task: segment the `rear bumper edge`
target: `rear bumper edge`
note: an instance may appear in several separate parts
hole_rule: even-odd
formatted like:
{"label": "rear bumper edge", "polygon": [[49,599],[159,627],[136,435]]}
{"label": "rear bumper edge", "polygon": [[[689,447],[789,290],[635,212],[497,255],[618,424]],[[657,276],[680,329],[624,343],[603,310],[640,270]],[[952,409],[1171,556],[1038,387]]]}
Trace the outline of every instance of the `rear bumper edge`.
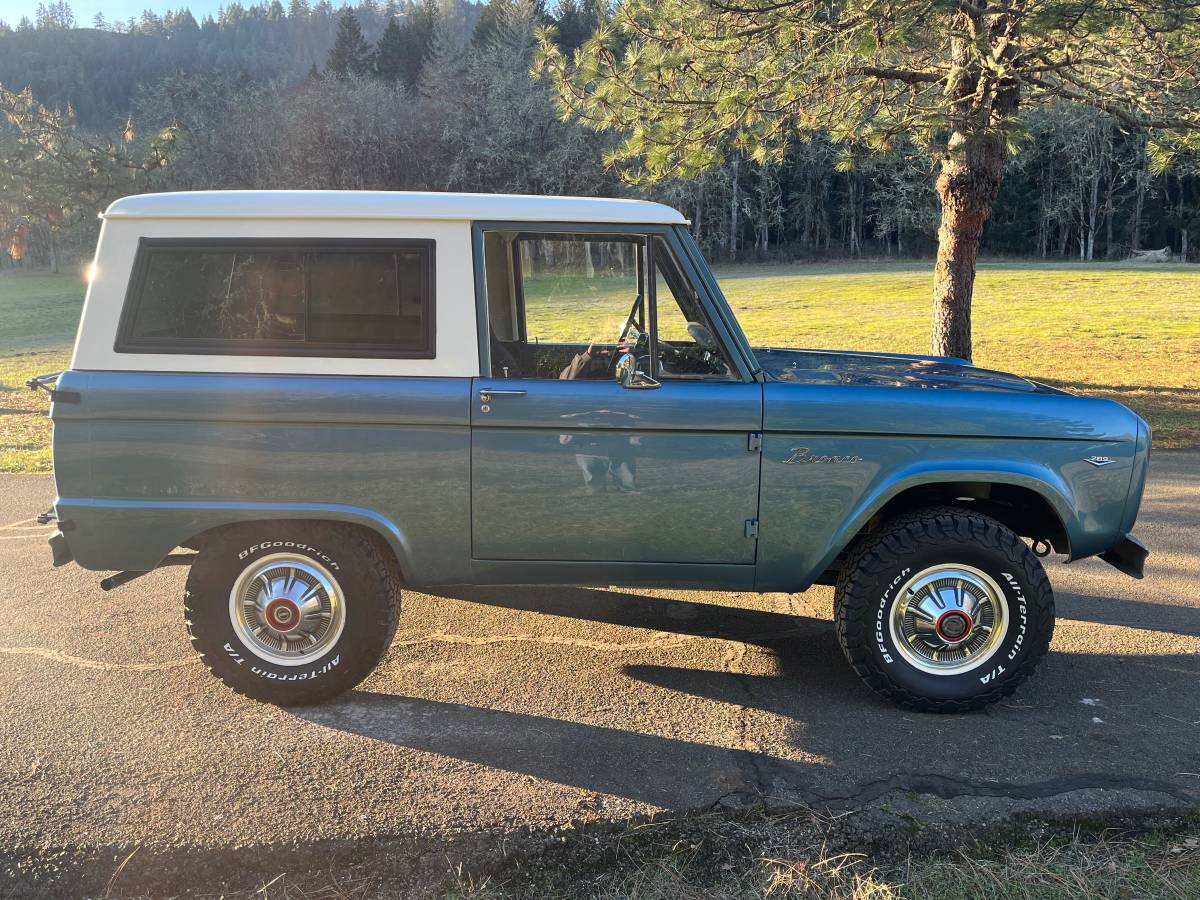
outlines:
{"label": "rear bumper edge", "polygon": [[52,553],[54,567],[60,567],[73,561],[73,555],[67,543],[65,536],[60,532],[55,532],[48,540],[49,545]]}

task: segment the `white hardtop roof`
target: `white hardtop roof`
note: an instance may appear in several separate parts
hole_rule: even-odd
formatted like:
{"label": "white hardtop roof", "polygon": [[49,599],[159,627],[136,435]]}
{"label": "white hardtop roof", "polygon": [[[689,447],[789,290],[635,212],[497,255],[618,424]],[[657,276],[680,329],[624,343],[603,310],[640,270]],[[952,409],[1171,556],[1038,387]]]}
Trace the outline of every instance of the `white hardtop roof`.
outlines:
{"label": "white hardtop roof", "polygon": [[416,192],[352,191],[201,191],[134,195],[113,201],[102,217],[112,219],[345,219],[475,220],[650,224],[684,224],[687,220],[672,207],[646,201],[553,196]]}

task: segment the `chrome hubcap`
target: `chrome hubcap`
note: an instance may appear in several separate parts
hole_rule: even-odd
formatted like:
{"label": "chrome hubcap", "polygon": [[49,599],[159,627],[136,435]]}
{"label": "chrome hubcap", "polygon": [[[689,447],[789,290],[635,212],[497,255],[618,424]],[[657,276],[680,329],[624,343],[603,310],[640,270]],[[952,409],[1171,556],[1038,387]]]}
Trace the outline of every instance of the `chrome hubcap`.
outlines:
{"label": "chrome hubcap", "polygon": [[298,554],[280,553],[265,557],[243,571],[230,593],[230,617],[237,636],[250,651],[267,662],[285,666],[302,666],[319,659],[338,641],[345,624],[345,603],[338,583],[329,571],[309,558]]}
{"label": "chrome hubcap", "polygon": [[939,565],[924,570],[911,577],[900,589],[890,615],[890,636],[900,655],[911,665],[923,671],[941,675],[955,675],[974,669],[992,656],[1002,643],[1008,624],[1002,591],[997,583],[984,572],[966,565]]}

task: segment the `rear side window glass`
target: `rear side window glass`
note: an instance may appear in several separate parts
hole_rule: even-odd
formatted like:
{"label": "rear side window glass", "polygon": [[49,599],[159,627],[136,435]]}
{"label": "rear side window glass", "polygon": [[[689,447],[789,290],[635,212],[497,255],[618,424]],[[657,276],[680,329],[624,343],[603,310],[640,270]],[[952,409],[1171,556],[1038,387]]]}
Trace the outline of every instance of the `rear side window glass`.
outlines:
{"label": "rear side window glass", "polygon": [[142,241],[115,349],[127,352],[413,357],[433,357],[433,241],[304,243]]}

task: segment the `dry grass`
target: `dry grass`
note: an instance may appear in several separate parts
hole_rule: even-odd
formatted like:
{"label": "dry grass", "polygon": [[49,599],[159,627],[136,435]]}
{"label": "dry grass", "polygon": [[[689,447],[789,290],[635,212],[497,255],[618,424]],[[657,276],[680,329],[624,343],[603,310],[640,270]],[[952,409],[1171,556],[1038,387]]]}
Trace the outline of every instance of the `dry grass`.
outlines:
{"label": "dry grass", "polygon": [[[1154,426],[1156,447],[1200,446],[1200,266],[1162,265],[1004,263],[979,267],[974,316],[976,362],[1069,389],[1117,399],[1141,413]],[[827,266],[746,266],[719,270],[720,281],[752,342],[756,344],[923,353],[927,351],[931,270],[928,263],[831,265]],[[82,279],[77,275],[6,275],[0,276],[0,472],[49,472],[49,425],[44,418],[45,400],[25,393],[24,379],[66,365],[84,290]],[[626,302],[585,307],[548,296],[540,298],[543,338],[613,338]]]}
{"label": "dry grass", "polygon": [[730,841],[727,820],[703,816],[712,822],[712,836],[692,830],[687,839],[668,846],[632,847],[615,854],[608,867],[581,869],[574,878],[563,872],[544,882],[536,869],[515,878],[474,880],[457,870],[438,896],[478,900],[554,897],[609,900],[791,900],[814,898],[845,900],[1065,900],[1126,900],[1130,898],[1193,900],[1200,896],[1200,833],[1195,827],[1181,834],[1136,837],[1070,832],[1030,844],[992,840],[983,845],[935,855],[911,855],[899,863],[876,864],[865,854],[790,843],[795,833],[768,816],[747,842]]}

